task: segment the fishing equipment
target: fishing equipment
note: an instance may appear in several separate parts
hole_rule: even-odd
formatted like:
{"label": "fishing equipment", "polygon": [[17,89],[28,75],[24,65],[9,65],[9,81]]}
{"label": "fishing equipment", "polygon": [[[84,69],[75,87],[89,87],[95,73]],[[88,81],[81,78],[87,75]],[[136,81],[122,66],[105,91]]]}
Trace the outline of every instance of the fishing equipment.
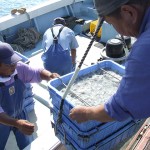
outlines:
{"label": "fishing equipment", "polygon": [[125,56],[128,56],[129,51],[127,45],[123,36],[122,34],[121,37],[121,38],[124,45]]}
{"label": "fishing equipment", "polygon": [[106,45],[102,50],[101,52],[100,50],[100,53],[102,57],[102,59],[109,59],[117,62],[121,62],[125,60],[127,57],[129,53],[129,49],[131,46],[131,39],[130,37],[126,37],[122,35],[117,35],[116,38],[111,39],[107,41]]}
{"label": "fishing equipment", "polygon": [[[91,22],[90,25],[90,34],[91,32],[92,36],[95,31],[96,25],[97,27],[98,20],[95,20]],[[98,32],[97,37],[100,38],[102,33],[102,28],[100,28],[100,30]]]}
{"label": "fishing equipment", "polygon": [[[76,94],[72,91],[70,89],[70,94],[75,97],[80,101],[88,106],[91,106],[89,104]],[[67,85],[63,82],[61,78],[58,77],[63,85],[64,85],[65,88],[67,88]]]}
{"label": "fishing equipment", "polygon": [[[132,48],[131,47],[131,37],[127,36],[124,36],[120,37],[122,36],[119,34],[115,37],[118,39],[122,41],[124,38],[124,42],[126,43],[128,49]],[[123,37],[123,39],[121,38]]]}
{"label": "fishing equipment", "polygon": [[88,53],[92,46],[92,45],[94,42],[98,32],[99,32],[100,29],[103,23],[104,19],[103,17],[101,18],[99,18],[98,21],[99,22],[96,29],[95,33],[92,38],[91,41],[88,46],[86,51],[85,51],[84,55],[81,60],[81,61],[78,66],[75,70],[75,71],[66,89],[66,90],[63,95],[62,98],[59,110],[57,124],[56,122],[56,127],[57,129],[57,125],[62,123],[62,117],[63,107],[64,101],[72,85],[77,77],[78,74],[85,59]]}
{"label": "fishing equipment", "polygon": [[[65,99],[63,107],[62,122],[61,124],[57,125],[57,130],[55,130],[58,117],[60,102],[61,104],[61,99],[65,89],[59,79],[54,79],[56,80],[51,81],[49,85],[49,90],[53,107],[52,110],[53,117],[51,121],[55,131],[56,135],[65,146],[71,150],[73,146],[76,150],[81,149],[95,150],[96,147],[98,147],[97,149],[108,149],[114,147],[113,143],[115,145],[117,141],[117,144],[130,136],[133,132],[137,125],[130,119],[123,122],[116,122],[118,121],[112,122],[104,123],[97,121],[92,120],[84,123],[79,124],[75,121],[71,120],[69,116],[70,110],[80,104],[86,106],[69,93]],[[114,79],[104,72],[99,69],[103,69],[112,75],[116,77],[121,80],[121,78],[124,74],[125,68],[118,64],[112,61],[105,60],[93,65],[87,67],[83,69],[81,69],[76,79],[76,80],[71,88],[71,90],[92,106],[95,105],[104,103],[110,97],[108,93],[112,96],[112,93],[116,91],[119,84],[118,80]],[[74,73],[70,73],[60,78],[66,84],[68,84],[71,78]],[[110,143],[106,143],[105,148],[102,147],[105,141],[109,140],[110,138]],[[101,93],[99,97],[95,99],[97,93]],[[102,88],[102,90],[95,91],[90,89],[99,89]],[[111,84],[104,84],[108,81],[112,81]],[[103,79],[105,81],[101,84],[97,84],[102,82]],[[93,93],[86,92],[91,90]],[[103,88],[107,89],[104,92]],[[95,80],[90,80],[93,78]],[[128,129],[128,133],[126,129]],[[69,144],[69,148],[67,147]],[[114,88],[115,85],[115,90]],[[61,133],[61,138],[60,136]],[[107,148],[106,147],[107,144]]]}
{"label": "fishing equipment", "polygon": [[[75,71],[70,81],[69,82],[67,87],[62,97],[59,109],[58,118],[56,123],[55,130],[56,132],[57,126],[57,125],[62,123],[62,117],[63,107],[64,101],[66,97],[70,90],[70,89],[74,82],[77,77],[78,74],[81,68],[82,64],[83,64],[86,57],[88,53],[91,48],[93,43],[94,43],[96,37],[104,21],[104,18],[102,17],[98,19],[98,24],[96,28],[95,32],[91,40],[91,41],[88,46],[87,49],[84,54],[81,60],[81,61],[78,66],[75,70]],[[126,49],[127,51],[127,48]]]}
{"label": "fishing equipment", "polygon": [[115,58],[123,57],[124,53],[123,46],[123,42],[121,40],[117,39],[111,39],[107,41],[106,46],[106,54],[108,57]]}

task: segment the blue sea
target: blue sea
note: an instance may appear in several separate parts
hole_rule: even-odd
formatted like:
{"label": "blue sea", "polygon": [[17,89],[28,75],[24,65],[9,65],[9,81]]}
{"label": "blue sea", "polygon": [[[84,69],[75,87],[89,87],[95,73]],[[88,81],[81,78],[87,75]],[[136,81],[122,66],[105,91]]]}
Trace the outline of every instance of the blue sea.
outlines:
{"label": "blue sea", "polygon": [[49,0],[0,0],[0,17],[10,14],[11,10],[16,8],[17,9],[23,7],[25,7],[27,9],[35,6],[40,4],[41,3],[48,1]]}

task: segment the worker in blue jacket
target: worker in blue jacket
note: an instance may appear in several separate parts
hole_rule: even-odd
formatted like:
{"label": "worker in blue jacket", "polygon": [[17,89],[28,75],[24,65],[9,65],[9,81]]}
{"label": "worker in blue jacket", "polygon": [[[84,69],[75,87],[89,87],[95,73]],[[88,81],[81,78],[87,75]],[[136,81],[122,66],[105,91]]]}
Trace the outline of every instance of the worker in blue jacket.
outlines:
{"label": "worker in blue jacket", "polygon": [[77,107],[72,109],[70,113],[70,117],[80,123],[90,120],[95,120],[105,122],[116,120],[121,121],[125,120],[129,118],[138,119],[146,118],[150,117],[150,0],[95,0],[95,6],[97,10],[99,16],[104,18],[106,22],[110,24],[121,34],[127,36],[132,36],[137,38],[136,42],[132,45],[131,51],[126,61],[125,74],[116,93],[109,99],[105,103],[104,105],[100,105],[91,107]]}

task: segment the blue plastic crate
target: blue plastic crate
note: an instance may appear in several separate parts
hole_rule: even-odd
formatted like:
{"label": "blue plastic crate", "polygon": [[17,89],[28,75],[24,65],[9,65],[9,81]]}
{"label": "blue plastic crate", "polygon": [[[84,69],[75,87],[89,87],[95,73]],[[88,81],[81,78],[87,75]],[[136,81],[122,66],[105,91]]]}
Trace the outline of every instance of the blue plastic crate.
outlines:
{"label": "blue plastic crate", "polygon": [[[58,124],[56,130],[58,129],[62,131],[64,133],[70,136],[71,137],[73,137],[74,141],[82,148],[84,149],[90,147],[90,146],[95,144],[99,141],[104,139],[108,137],[114,133],[125,127],[125,126],[131,122],[134,122],[130,119],[129,119],[125,121],[121,122],[117,122],[117,121],[105,123],[101,124],[93,129],[86,132],[83,132],[74,125],[69,118],[65,117],[65,115],[63,115],[62,118],[63,123],[62,124]],[[53,118],[55,126],[57,123],[58,115],[58,111],[56,107],[54,106],[52,110]]]}
{"label": "blue plastic crate", "polygon": [[34,108],[35,104],[35,99],[32,97],[31,99],[27,98],[29,99],[26,99],[24,104],[23,105],[24,109],[27,113],[31,112]]}
{"label": "blue plastic crate", "polygon": [[87,148],[81,148],[80,145],[78,145],[74,139],[74,137],[70,137],[69,135],[65,134],[64,133],[62,130],[58,130],[56,134],[56,135],[65,146],[66,146],[67,150],[109,150],[113,148],[118,144],[124,140],[131,137],[137,129],[138,127],[139,129],[139,124],[141,121],[137,122],[131,122],[125,126],[125,127],[120,130],[116,132],[110,136],[104,139],[99,141],[95,144]]}
{"label": "blue plastic crate", "polygon": [[24,63],[29,64],[30,60],[29,62],[29,59],[25,56],[16,51],[14,52],[22,58],[21,62],[22,61]]}
{"label": "blue plastic crate", "polygon": [[[32,111],[34,108],[35,101],[34,100],[34,93],[32,92],[32,88],[33,88],[31,84],[32,83],[26,83],[25,85],[26,87],[24,95],[24,99],[23,106],[25,111],[28,112]],[[29,60],[26,56],[23,55],[16,51],[14,52],[22,58],[21,62],[26,63],[24,64],[29,64],[30,61]]]}
{"label": "blue plastic crate", "polygon": [[[100,70],[100,68],[107,69],[111,69],[109,70],[115,71],[122,75],[124,74],[124,67],[110,60],[105,60],[98,63],[87,68],[83,69],[80,70],[77,78],[82,76],[87,75],[93,72]],[[52,104],[58,108],[59,110],[62,98],[62,93],[58,90],[56,89],[62,85],[62,82],[61,83],[60,79],[53,79],[55,80],[51,80],[48,85],[49,92],[52,99]],[[76,127],[77,125],[79,129],[84,132],[92,129],[101,124],[100,122],[94,121],[90,121],[80,124],[79,124],[74,121],[72,122]],[[69,118],[69,115],[68,117],[70,110],[74,107],[66,98],[64,101],[63,110],[63,114]],[[73,74],[74,73],[71,73],[61,77],[62,80],[65,84],[68,84]]]}
{"label": "blue plastic crate", "polygon": [[31,83],[26,83],[25,86],[26,84],[26,88],[24,94],[24,99],[23,106],[26,111],[26,112],[30,112],[31,111],[34,109],[35,100],[34,99],[34,94],[32,90],[33,87],[32,87]]}

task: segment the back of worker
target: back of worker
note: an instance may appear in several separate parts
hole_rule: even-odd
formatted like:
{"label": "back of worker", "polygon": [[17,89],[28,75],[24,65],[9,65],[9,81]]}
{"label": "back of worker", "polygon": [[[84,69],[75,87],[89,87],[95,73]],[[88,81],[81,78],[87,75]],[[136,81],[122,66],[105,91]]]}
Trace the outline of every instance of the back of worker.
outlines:
{"label": "back of worker", "polygon": [[[65,20],[62,18],[56,18],[54,21],[54,26],[52,27],[54,35],[55,36],[57,36],[58,35],[61,28],[62,28],[62,30],[58,38],[58,42],[62,48],[65,52],[65,57],[61,53],[57,54],[57,59],[55,59],[51,57],[48,55],[44,56],[43,59],[44,64],[45,68],[49,70],[53,70],[55,72],[60,73],[58,74],[63,75],[71,72],[73,67],[76,63],[76,49],[78,46],[77,40],[76,40],[74,32],[72,30],[65,26]],[[51,28],[49,28],[45,33],[43,37],[43,40],[42,47],[44,51],[45,52],[49,51],[49,54],[51,50],[53,54],[56,54],[54,51],[53,53],[54,49],[50,50],[53,43],[54,38],[52,32]],[[54,67],[50,68],[50,63],[52,67],[53,66]],[[59,54],[60,54],[60,57],[58,57]]]}

